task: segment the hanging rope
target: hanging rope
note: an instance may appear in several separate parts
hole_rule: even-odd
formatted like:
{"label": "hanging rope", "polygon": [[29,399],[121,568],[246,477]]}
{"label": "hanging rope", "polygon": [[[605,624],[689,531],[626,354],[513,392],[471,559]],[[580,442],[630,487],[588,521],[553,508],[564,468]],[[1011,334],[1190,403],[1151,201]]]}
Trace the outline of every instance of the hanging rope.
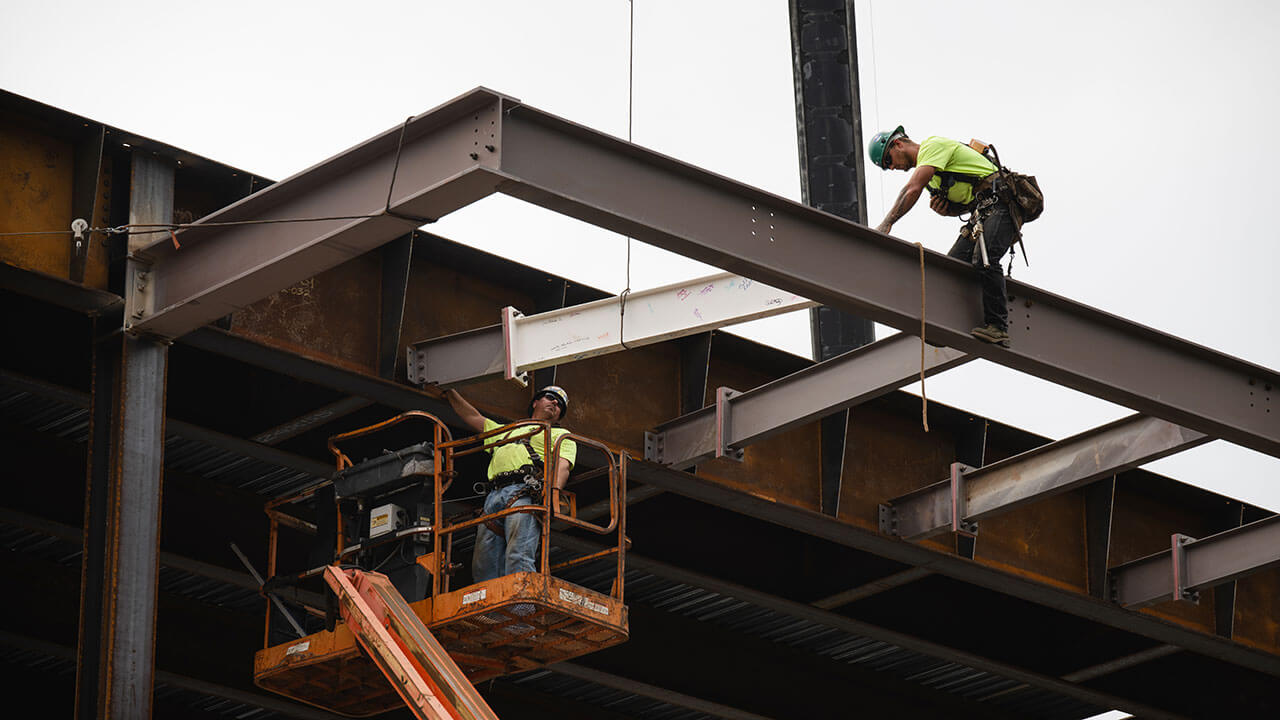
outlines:
{"label": "hanging rope", "polygon": [[926,344],[925,337],[926,323],[925,319],[926,309],[925,262],[924,249],[922,243],[916,242],[915,244],[919,252],[920,265],[921,309],[920,348],[921,356],[920,371],[920,380],[922,400],[922,423],[925,433],[929,431],[927,411],[928,402],[925,390],[925,348]]}
{"label": "hanging rope", "polygon": [[[628,0],[629,8],[629,47],[628,70],[628,114],[627,137],[628,142],[632,141],[633,108],[634,98],[634,0]],[[625,289],[620,293],[619,336],[619,342],[624,349],[630,349],[625,342],[625,311],[627,298],[631,291],[631,251],[632,237],[626,236]]]}

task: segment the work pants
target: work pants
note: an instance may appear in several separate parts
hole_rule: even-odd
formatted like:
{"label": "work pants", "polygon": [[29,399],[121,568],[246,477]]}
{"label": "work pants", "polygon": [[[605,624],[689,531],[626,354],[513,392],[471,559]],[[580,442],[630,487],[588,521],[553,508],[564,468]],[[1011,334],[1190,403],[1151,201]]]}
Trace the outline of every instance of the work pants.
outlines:
{"label": "work pants", "polygon": [[[472,571],[475,583],[517,572],[531,572],[535,570],[541,532],[536,514],[532,512],[519,512],[495,519],[495,523],[503,526],[504,534],[496,533],[483,523],[478,526],[473,556]],[[520,495],[527,489],[525,483],[513,483],[489,492],[485,499],[483,512],[487,514],[496,513],[508,507],[518,507],[536,504],[527,494]]]}
{"label": "work pants", "polygon": [[1016,239],[1017,231],[1007,206],[1000,201],[988,209],[983,220],[983,235],[990,264],[984,268],[980,252],[975,253],[975,245],[970,232],[963,232],[947,254],[951,257],[971,262],[979,272],[981,284],[981,293],[984,325],[990,325],[1002,330],[1008,330],[1008,306],[1005,279],[1000,266],[1000,261]]}

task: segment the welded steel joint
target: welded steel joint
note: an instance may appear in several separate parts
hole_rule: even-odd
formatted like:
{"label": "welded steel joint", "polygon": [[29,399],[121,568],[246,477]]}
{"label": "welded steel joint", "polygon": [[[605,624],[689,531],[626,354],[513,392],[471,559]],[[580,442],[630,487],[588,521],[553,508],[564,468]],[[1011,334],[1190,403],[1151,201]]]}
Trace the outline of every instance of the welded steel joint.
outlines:
{"label": "welded steel joint", "polygon": [[[951,463],[948,480],[942,481],[949,486],[946,495],[934,491],[937,485],[931,485],[891,501],[879,505],[878,512],[879,531],[883,534],[912,540],[921,539],[932,534],[919,532],[922,528],[949,528],[951,532],[968,537],[976,537],[978,533],[978,521],[965,519],[967,515],[966,474],[978,469],[963,463]],[[914,505],[917,517],[907,518],[902,515],[900,506]],[[921,503],[921,499],[933,502]]]}

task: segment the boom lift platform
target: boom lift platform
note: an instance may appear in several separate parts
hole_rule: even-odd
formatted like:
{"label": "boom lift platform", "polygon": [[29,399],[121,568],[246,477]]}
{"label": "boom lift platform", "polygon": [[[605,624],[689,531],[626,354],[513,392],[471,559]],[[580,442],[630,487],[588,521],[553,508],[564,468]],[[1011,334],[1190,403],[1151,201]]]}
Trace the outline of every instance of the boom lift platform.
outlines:
{"label": "boom lift platform", "polygon": [[[628,638],[627,608],[624,604],[626,453],[616,454],[600,442],[571,433],[543,446],[551,448],[541,485],[549,489],[562,442],[570,437],[579,445],[579,466],[586,455],[603,458],[594,469],[574,473],[571,484],[605,478],[608,493],[609,523],[602,525],[578,517],[576,494],[559,490],[562,512],[554,512],[550,491],[537,504],[513,507],[489,514],[445,512],[457,460],[521,438],[493,440],[509,430],[522,428],[551,440],[547,423],[528,420],[455,441],[445,424],[426,412],[410,411],[376,424],[328,439],[338,465],[332,479],[269,503],[268,577],[262,589],[269,598],[263,649],[255,653],[254,680],[259,687],[341,714],[362,718],[407,704],[423,718],[493,718],[472,685],[488,678],[530,670],[620,643]],[[452,589],[450,580],[464,568],[452,559],[455,536],[467,541],[479,525],[521,511],[542,517],[538,569]],[[430,422],[433,439],[354,464],[337,444],[378,433],[411,418]],[[612,547],[550,564],[554,523],[556,531],[574,528],[614,538]],[[283,573],[277,563],[282,550],[304,569]],[[558,576],[573,571],[595,587],[585,587]]]}

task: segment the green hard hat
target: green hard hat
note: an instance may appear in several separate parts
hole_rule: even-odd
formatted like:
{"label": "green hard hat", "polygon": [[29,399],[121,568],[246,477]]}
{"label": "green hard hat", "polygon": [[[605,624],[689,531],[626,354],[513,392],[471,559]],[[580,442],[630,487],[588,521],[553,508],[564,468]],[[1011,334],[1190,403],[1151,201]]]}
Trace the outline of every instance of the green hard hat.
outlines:
{"label": "green hard hat", "polygon": [[891,131],[880,132],[873,136],[868,146],[869,157],[874,164],[884,169],[885,167],[884,163],[887,158],[886,149],[890,143],[899,138],[906,136],[903,126],[899,125],[895,130]]}

